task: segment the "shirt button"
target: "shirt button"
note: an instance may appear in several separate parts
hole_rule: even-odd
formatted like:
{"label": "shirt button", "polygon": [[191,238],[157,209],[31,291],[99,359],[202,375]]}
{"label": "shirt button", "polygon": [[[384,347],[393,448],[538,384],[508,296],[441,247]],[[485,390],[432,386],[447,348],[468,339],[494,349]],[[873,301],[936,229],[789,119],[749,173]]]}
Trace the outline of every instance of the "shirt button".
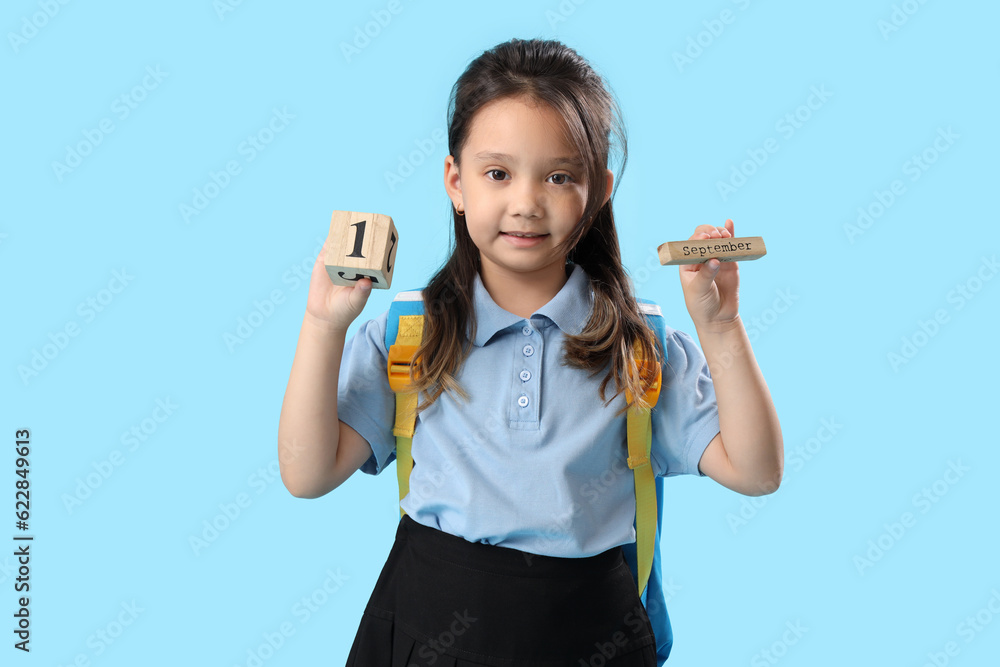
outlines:
{"label": "shirt button", "polygon": [[522,329],[522,331],[523,335],[527,336],[531,335],[533,331],[531,327],[526,325]]}
{"label": "shirt button", "polygon": [[518,405],[523,408],[528,406],[529,404],[529,398],[525,395],[521,395],[518,400]]}
{"label": "shirt button", "polygon": [[534,352],[534,349],[532,345],[529,344],[524,346],[522,351],[523,351],[524,356],[532,356]]}
{"label": "shirt button", "polygon": [[526,369],[525,369],[520,372],[520,379],[525,382],[531,379],[531,373]]}

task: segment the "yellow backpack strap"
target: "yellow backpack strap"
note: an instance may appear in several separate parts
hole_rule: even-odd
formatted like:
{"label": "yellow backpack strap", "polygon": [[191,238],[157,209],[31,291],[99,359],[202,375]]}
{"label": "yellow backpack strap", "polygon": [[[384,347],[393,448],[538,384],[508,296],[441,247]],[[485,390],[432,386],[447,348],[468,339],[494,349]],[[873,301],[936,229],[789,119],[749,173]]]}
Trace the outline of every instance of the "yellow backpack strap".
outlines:
{"label": "yellow backpack strap", "polygon": [[[423,329],[423,315],[401,315],[399,319],[399,326],[395,343],[388,349],[388,373],[389,383],[396,396],[396,413],[393,433],[396,437],[396,461],[400,503],[409,491],[409,478],[413,465],[411,450],[412,438],[415,428],[416,407],[418,402],[418,393],[407,391],[410,381],[410,372],[416,351],[421,342]],[[400,518],[406,514],[400,507]]]}
{"label": "yellow backpack strap", "polygon": [[[653,562],[657,524],[657,500],[655,488],[655,475],[650,461],[651,443],[651,408],[658,400],[662,375],[660,366],[655,364],[656,379],[645,393],[645,398],[651,407],[642,408],[634,404],[630,406],[627,412],[628,464],[634,473],[636,508],[636,547],[638,591],[641,597],[649,578]],[[638,366],[641,370],[655,363],[641,356],[641,349],[636,344],[635,348]],[[631,403],[631,394],[626,390],[626,397]]]}

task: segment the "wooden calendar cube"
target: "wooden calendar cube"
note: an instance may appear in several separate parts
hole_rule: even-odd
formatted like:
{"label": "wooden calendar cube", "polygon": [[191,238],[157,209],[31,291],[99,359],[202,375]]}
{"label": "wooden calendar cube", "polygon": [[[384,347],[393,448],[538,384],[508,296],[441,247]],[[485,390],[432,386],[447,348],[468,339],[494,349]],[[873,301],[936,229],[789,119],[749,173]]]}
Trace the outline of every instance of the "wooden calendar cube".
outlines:
{"label": "wooden calendar cube", "polygon": [[386,289],[390,287],[395,261],[398,238],[392,219],[386,215],[345,211],[333,211],[329,239],[324,261],[331,280],[335,285],[352,286],[360,279],[367,277],[372,281],[372,287],[376,289]]}
{"label": "wooden calendar cube", "polygon": [[704,263],[715,257],[721,262],[747,261],[761,258],[766,255],[766,250],[762,237],[733,237],[728,238],[715,238],[670,242],[664,243],[658,246],[658,254],[661,265],[674,265]]}

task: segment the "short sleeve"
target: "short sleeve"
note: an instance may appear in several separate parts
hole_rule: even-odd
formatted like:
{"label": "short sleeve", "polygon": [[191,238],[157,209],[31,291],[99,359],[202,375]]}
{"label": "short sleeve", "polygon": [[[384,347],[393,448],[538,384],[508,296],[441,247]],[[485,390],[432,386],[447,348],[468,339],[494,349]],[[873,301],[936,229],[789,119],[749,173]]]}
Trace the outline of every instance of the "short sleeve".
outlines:
{"label": "short sleeve", "polygon": [[388,354],[384,342],[388,311],[377,318],[366,321],[345,344],[339,375],[337,405],[338,418],[358,432],[370,444],[373,454],[359,469],[366,474],[377,475],[395,458],[395,437],[392,432],[395,416],[395,395],[388,384],[387,365]]}
{"label": "short sleeve", "polygon": [[685,474],[705,475],[697,469],[700,458],[711,441],[720,430],[716,395],[706,358],[690,335],[668,328],[666,338],[667,361],[664,365],[660,396],[652,413],[652,433],[651,458],[656,476],[669,476]]}

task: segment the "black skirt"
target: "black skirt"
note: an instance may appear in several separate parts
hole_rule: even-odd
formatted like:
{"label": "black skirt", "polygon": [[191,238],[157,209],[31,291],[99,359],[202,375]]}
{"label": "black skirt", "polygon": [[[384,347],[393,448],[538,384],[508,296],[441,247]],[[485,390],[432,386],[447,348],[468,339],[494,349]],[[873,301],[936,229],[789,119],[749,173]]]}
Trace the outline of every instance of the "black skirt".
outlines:
{"label": "black skirt", "polygon": [[364,613],[348,658],[347,667],[656,667],[654,634],[620,546],[588,558],[563,558],[537,555],[510,548],[477,543],[422,525],[405,515],[400,520],[393,545]]}

